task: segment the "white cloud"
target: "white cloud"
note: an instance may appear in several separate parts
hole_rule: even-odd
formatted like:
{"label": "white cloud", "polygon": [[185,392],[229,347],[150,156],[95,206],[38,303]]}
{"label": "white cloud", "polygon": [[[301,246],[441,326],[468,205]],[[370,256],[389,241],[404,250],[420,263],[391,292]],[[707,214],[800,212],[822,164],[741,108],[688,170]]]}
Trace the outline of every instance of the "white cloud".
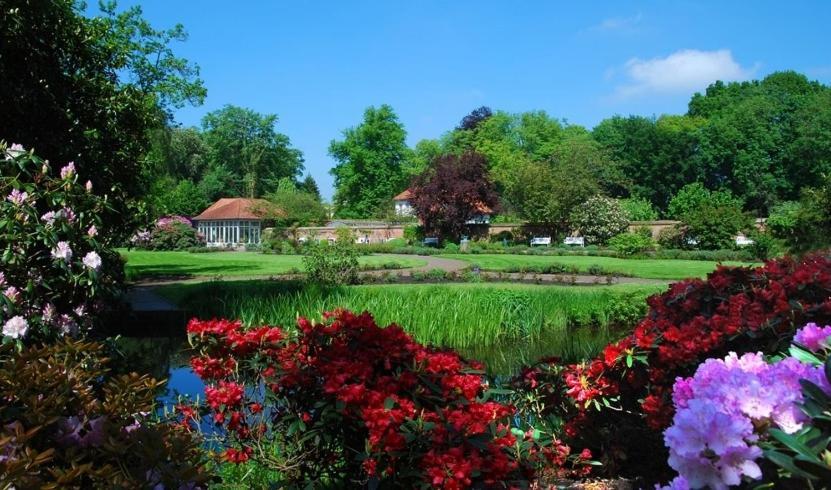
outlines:
{"label": "white cloud", "polygon": [[629,82],[617,87],[616,96],[623,98],[649,93],[687,93],[704,89],[710,84],[718,80],[725,81],[745,80],[753,76],[758,67],[745,68],[735,61],[730,50],[723,49],[715,51],[681,50],[662,58],[643,59],[633,58],[625,63],[623,70]]}
{"label": "white cloud", "polygon": [[604,19],[598,24],[591,27],[590,30],[597,31],[620,31],[633,29],[642,19],[642,13],[637,14],[629,17],[616,17]]}

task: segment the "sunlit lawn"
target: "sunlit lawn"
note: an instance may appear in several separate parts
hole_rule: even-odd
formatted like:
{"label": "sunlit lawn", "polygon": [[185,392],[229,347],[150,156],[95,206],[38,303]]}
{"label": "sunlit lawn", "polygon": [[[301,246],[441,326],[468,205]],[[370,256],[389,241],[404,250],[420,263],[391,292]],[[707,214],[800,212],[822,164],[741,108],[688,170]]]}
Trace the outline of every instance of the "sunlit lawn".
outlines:
{"label": "sunlit lawn", "polygon": [[[553,264],[559,264],[577,267],[582,273],[586,273],[591,266],[599,266],[606,271],[619,273],[635,277],[672,280],[693,277],[703,278],[717,267],[718,263],[711,261],[656,259],[624,259],[611,257],[589,256],[557,256],[490,254],[449,254],[441,256],[467,261],[472,264],[476,264],[484,270],[495,271],[503,271],[518,267],[540,267]],[[737,265],[741,266],[754,265],[742,262],[723,262],[724,265]]]}
{"label": "sunlit lawn", "polygon": [[[150,277],[169,276],[251,276],[284,274],[303,268],[301,255],[269,255],[253,252],[227,252],[199,253],[158,251],[120,250],[120,253],[127,259],[126,270],[128,279],[133,280]],[[379,266],[383,264],[395,263],[402,267],[419,267],[427,264],[424,260],[416,258],[392,258],[381,256],[361,256],[358,261],[363,265]]]}

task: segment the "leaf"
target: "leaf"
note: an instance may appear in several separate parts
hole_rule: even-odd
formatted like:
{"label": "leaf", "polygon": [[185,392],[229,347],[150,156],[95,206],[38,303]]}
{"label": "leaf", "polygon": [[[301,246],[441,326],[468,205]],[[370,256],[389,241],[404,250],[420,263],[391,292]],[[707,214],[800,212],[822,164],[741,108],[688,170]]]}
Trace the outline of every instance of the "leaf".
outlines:
{"label": "leaf", "polygon": [[792,450],[799,454],[810,455],[814,452],[797,438],[778,429],[770,429],[769,434]]}
{"label": "leaf", "polygon": [[789,472],[794,476],[810,479],[814,479],[816,478],[795,466],[791,457],[780,452],[772,450],[764,450],[764,455],[767,459]]}
{"label": "leaf", "polygon": [[813,353],[792,345],[789,349],[789,354],[793,357],[802,362],[816,366],[822,365],[822,361],[816,357]]}

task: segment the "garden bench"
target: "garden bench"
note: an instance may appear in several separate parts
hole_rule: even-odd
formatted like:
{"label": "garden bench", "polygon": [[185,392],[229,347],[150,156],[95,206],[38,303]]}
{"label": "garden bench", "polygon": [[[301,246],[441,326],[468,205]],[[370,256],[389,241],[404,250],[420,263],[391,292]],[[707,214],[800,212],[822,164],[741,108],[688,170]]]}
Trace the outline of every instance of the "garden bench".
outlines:
{"label": "garden bench", "polygon": [[576,237],[571,236],[573,237],[567,237],[565,238],[563,243],[566,245],[574,245],[581,246],[581,247],[585,246],[585,242],[584,237],[580,236]]}
{"label": "garden bench", "polygon": [[539,245],[550,246],[551,244],[551,237],[549,236],[542,236],[538,237],[533,237],[530,242],[530,245],[533,246]]}

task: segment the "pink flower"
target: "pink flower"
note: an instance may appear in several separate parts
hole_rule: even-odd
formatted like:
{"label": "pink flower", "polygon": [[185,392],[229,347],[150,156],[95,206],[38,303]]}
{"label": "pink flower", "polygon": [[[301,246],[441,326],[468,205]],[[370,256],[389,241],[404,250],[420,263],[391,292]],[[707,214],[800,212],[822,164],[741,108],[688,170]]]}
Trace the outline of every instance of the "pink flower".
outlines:
{"label": "pink flower", "polygon": [[28,199],[28,194],[17,189],[13,189],[9,195],[7,196],[7,200],[18,206],[22,205]]}
{"label": "pink flower", "polygon": [[15,303],[19,297],[19,291],[16,287],[12,286],[9,286],[4,292],[4,294],[8,299],[10,302]]}
{"label": "pink flower", "polygon": [[0,287],[2,287],[4,286],[6,282],[5,275],[1,270],[0,273]]}
{"label": "pink flower", "polygon": [[56,213],[52,211],[49,211],[41,216],[41,220],[45,222],[49,226],[53,225],[56,218]]}
{"label": "pink flower", "polygon": [[8,320],[5,324],[3,328],[3,334],[9,337],[16,339],[24,336],[28,328],[28,323],[23,317],[19,316],[15,316]]}
{"label": "pink flower", "polygon": [[93,187],[91,182],[92,181],[88,180],[85,185],[85,188],[87,192],[91,192]]}
{"label": "pink flower", "polygon": [[52,249],[52,256],[56,259],[63,260],[68,263],[71,260],[73,253],[67,241],[59,241],[56,247]]}
{"label": "pink flower", "polygon": [[794,337],[794,341],[800,345],[813,352],[816,352],[829,345],[828,341],[831,336],[831,326],[820,327],[814,323],[809,323],[797,331]]}
{"label": "pink flower", "polygon": [[95,237],[97,234],[97,228],[94,226],[96,225],[93,225],[88,229],[87,234],[89,237]]}
{"label": "pink flower", "polygon": [[62,167],[60,173],[62,179],[68,179],[72,178],[75,174],[76,168],[75,170],[74,162],[69,162],[66,166]]}

